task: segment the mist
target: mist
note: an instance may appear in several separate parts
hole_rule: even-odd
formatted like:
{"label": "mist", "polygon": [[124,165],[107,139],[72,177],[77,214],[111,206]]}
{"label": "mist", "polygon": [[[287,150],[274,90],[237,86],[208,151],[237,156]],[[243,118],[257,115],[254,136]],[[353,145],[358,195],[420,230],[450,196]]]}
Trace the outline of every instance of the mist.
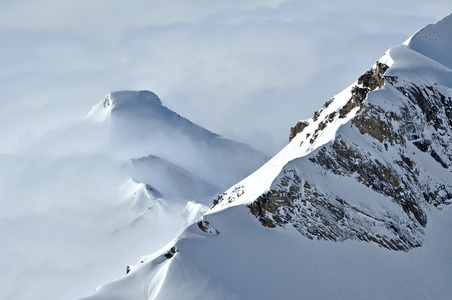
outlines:
{"label": "mist", "polygon": [[[221,137],[194,124],[165,107],[149,92],[123,92],[110,94],[112,110],[99,102],[86,117],[74,122],[67,122],[43,133],[38,137],[16,143],[17,152],[0,154],[0,163],[7,172],[2,172],[0,178],[0,196],[2,200],[2,209],[0,214],[1,236],[7,243],[2,249],[2,265],[8,272],[8,280],[2,282],[1,298],[28,299],[72,299],[90,294],[99,285],[123,276],[127,265],[135,264],[141,256],[154,252],[163,246],[210,207],[218,194],[265,163],[269,157],[247,146]],[[93,111],[106,117],[102,121],[92,115]],[[28,278],[35,278],[23,288],[22,283]]]}
{"label": "mist", "polygon": [[[0,129],[0,237],[3,242],[0,263],[4,274],[0,283],[0,299],[74,299],[88,295],[99,285],[123,276],[126,267],[169,242],[187,223],[187,214],[194,216],[210,206],[217,195],[252,172],[287,144],[290,127],[301,119],[309,118],[326,101],[358,78],[391,46],[400,44],[417,30],[444,17],[450,7],[450,2],[379,1],[378,5],[353,1],[315,3],[283,0],[210,2],[158,1],[57,1],[53,0],[25,1],[1,1],[0,8]],[[110,121],[98,122],[85,118],[90,108],[104,99],[106,94],[119,90],[149,90],[155,92],[166,107],[182,117],[165,112],[166,121],[115,115]],[[119,189],[133,177],[139,182],[149,185],[163,195],[160,199],[142,198],[152,209],[145,212],[134,210],[134,190],[122,197]],[[187,126],[184,117],[195,124]],[[195,123],[207,129],[196,128]]]}

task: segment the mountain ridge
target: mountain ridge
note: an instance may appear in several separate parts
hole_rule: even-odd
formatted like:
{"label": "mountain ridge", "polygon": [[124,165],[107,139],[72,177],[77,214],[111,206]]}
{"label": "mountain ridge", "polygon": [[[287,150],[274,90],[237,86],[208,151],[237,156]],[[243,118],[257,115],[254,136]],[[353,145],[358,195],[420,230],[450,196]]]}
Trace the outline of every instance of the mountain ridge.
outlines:
{"label": "mountain ridge", "polygon": [[[165,247],[153,254],[142,258],[131,273],[116,282],[100,287],[89,299],[159,299],[198,298],[227,299],[272,298],[299,299],[301,295],[316,299],[385,298],[410,299],[446,299],[452,292],[450,251],[452,240],[446,232],[451,224],[450,205],[452,198],[451,148],[452,142],[452,70],[439,62],[448,62],[451,52],[441,50],[442,43],[428,42],[428,48],[420,47],[417,41],[435,30],[443,36],[451,33],[452,14],[436,24],[420,30],[405,44],[392,48],[354,83],[326,103],[311,119],[301,121],[291,128],[288,145],[258,170],[230,188],[216,199],[212,208]],[[448,56],[429,58],[428,53],[440,54]],[[441,49],[427,51],[431,46]]]}
{"label": "mountain ridge", "polygon": [[[356,227],[356,222],[341,224],[347,214],[359,214],[353,217],[359,220],[359,215],[372,216],[365,208],[368,204],[350,205],[341,197],[322,194],[315,187],[315,183],[302,180],[316,171],[304,163],[302,168],[291,169],[284,167],[282,173],[286,173],[279,180],[275,179],[268,190],[264,190],[261,195],[252,194],[247,204],[252,212],[264,226],[274,227],[291,223],[297,227],[302,234],[310,238],[318,238],[336,241],[351,238],[374,242],[386,248],[405,251],[422,245],[422,235],[427,222],[425,210],[427,205],[432,204],[436,207],[450,203],[452,186],[444,179],[435,180],[430,177],[422,182],[418,182],[419,168],[422,164],[416,156],[406,153],[410,147],[406,145],[406,138],[421,152],[430,154],[434,167],[437,162],[443,169],[449,169],[451,164],[450,145],[452,134],[450,130],[452,103],[451,96],[446,96],[433,86],[418,87],[415,83],[398,84],[398,76],[393,76],[392,67],[398,68],[391,56],[395,49],[391,49],[369,70],[345,91],[349,91],[348,101],[341,107],[332,111],[327,109],[338,99],[329,100],[309,121],[302,121],[291,128],[290,141],[304,133],[305,137],[300,143],[300,149],[304,143],[309,143],[308,150],[298,157],[306,156],[312,162],[335,175],[346,176],[357,176],[357,180],[373,190],[388,197],[400,205],[409,220],[397,214],[389,218],[373,216],[371,222],[362,220],[363,224]],[[356,133],[333,125],[334,138],[324,143],[321,138],[335,120],[349,117],[352,126],[358,130],[361,135],[369,136],[372,140],[368,140],[377,151],[370,154],[367,149],[353,143]],[[377,97],[375,92],[367,100],[367,94],[383,89],[382,93],[394,89],[399,106],[394,110],[395,103],[384,103],[389,98]],[[221,196],[215,204],[221,203],[223,199],[238,198],[243,195],[246,188],[242,184],[239,195],[235,193],[236,186]],[[439,31],[448,30],[452,21],[450,16],[441,21]],[[399,154],[392,157],[381,154],[392,146],[397,146]],[[407,48],[425,35],[422,29],[410,39]],[[382,233],[381,228],[371,235],[368,230],[376,224],[384,227],[390,232]],[[411,131],[430,126],[435,132],[421,133]],[[330,143],[333,145],[320,148],[316,144],[316,138],[320,138],[322,146]],[[434,181],[437,187],[427,187],[428,181]],[[396,171],[392,164],[397,165],[401,169]],[[442,120],[448,120],[448,127],[444,125]],[[410,51],[396,47],[396,51]],[[306,209],[307,202],[314,207]],[[409,98],[407,102],[401,101],[403,97]],[[448,172],[443,178],[451,178]],[[420,137],[429,134],[426,140]],[[348,199],[352,199],[353,195],[347,195]],[[299,169],[306,170],[302,174]]]}

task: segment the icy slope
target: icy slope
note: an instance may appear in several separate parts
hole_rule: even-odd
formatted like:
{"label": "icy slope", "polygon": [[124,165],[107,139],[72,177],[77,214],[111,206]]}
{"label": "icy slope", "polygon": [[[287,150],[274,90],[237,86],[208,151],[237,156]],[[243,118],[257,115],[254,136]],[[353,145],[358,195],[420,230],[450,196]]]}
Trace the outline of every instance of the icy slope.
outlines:
{"label": "icy slope", "polygon": [[101,287],[89,299],[256,299],[299,299],[303,297],[314,299],[447,299],[452,294],[451,259],[452,239],[448,233],[452,218],[449,204],[452,200],[452,148],[452,71],[449,67],[452,43],[445,38],[427,42],[422,40],[434,31],[445,37],[451,35],[452,15],[436,24],[422,29],[405,44],[391,49],[352,85],[326,103],[310,120],[301,121],[292,128],[290,144],[261,168],[219,196],[211,210],[160,251],[142,259],[126,277]]}

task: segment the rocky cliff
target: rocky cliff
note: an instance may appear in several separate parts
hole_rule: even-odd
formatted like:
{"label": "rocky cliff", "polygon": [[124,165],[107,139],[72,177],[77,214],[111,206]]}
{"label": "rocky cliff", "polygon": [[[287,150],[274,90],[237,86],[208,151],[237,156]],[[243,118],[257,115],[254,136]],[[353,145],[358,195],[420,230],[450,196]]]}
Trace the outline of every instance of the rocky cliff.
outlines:
{"label": "rocky cliff", "polygon": [[[387,64],[379,61],[375,66],[360,77],[350,90],[350,96],[346,104],[319,120],[322,111],[328,108],[330,101],[320,110],[316,112],[311,120],[319,123],[313,133],[303,131],[309,126],[309,121],[301,121],[291,129],[290,141],[297,135],[304,135],[303,143],[312,143],[335,118],[345,118],[355,107],[358,111],[349,122],[337,131],[335,138],[303,158],[298,159],[285,166],[281,174],[272,184],[271,188],[248,205],[252,213],[267,227],[292,225],[302,234],[310,238],[340,241],[351,239],[373,242],[389,249],[406,251],[422,245],[424,228],[428,221],[426,211],[432,209],[440,209],[452,200],[451,164],[452,158],[452,106],[451,91],[437,82],[424,82],[398,71],[392,72]],[[325,181],[332,180],[345,181],[353,193],[361,189],[360,185],[366,187],[356,203],[351,194],[337,188],[325,189]],[[368,208],[374,204],[375,192],[387,202],[399,206],[398,210],[389,209],[377,210]],[[313,175],[307,172],[316,172],[321,181],[311,179]],[[394,52],[410,52],[410,49],[395,49]]]}

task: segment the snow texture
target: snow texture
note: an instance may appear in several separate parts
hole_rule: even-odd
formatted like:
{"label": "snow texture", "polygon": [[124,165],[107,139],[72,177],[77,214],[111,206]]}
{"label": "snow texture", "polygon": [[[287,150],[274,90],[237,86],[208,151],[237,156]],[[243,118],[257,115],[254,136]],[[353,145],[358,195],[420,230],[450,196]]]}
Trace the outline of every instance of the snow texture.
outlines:
{"label": "snow texture", "polygon": [[[452,14],[436,24],[422,29],[403,45],[392,48],[367,72],[356,82],[333,98],[308,121],[284,149],[258,170],[220,195],[211,209],[197,222],[189,226],[169,244],[153,254],[142,258],[125,277],[98,288],[94,294],[84,299],[260,299],[448,299],[452,293],[451,259],[452,239],[448,231],[452,227],[451,194],[452,91],[451,48]],[[382,78],[385,85],[378,85]]]}
{"label": "snow texture", "polygon": [[[86,118],[47,133],[28,149],[0,157],[2,166],[12,171],[0,176],[0,194],[2,201],[0,236],[3,240],[1,265],[8,274],[0,284],[0,299],[73,299],[91,293],[99,283],[113,280],[126,272],[139,256],[159,249],[169,242],[187,226],[196,221],[212,204],[214,198],[232,184],[251,173],[268,160],[267,156],[244,144],[226,139],[193,123],[167,108],[154,93],[147,91],[121,91],[110,93],[89,111]],[[25,288],[17,288],[19,277],[27,282]],[[54,282],[60,283],[55,289]]]}

